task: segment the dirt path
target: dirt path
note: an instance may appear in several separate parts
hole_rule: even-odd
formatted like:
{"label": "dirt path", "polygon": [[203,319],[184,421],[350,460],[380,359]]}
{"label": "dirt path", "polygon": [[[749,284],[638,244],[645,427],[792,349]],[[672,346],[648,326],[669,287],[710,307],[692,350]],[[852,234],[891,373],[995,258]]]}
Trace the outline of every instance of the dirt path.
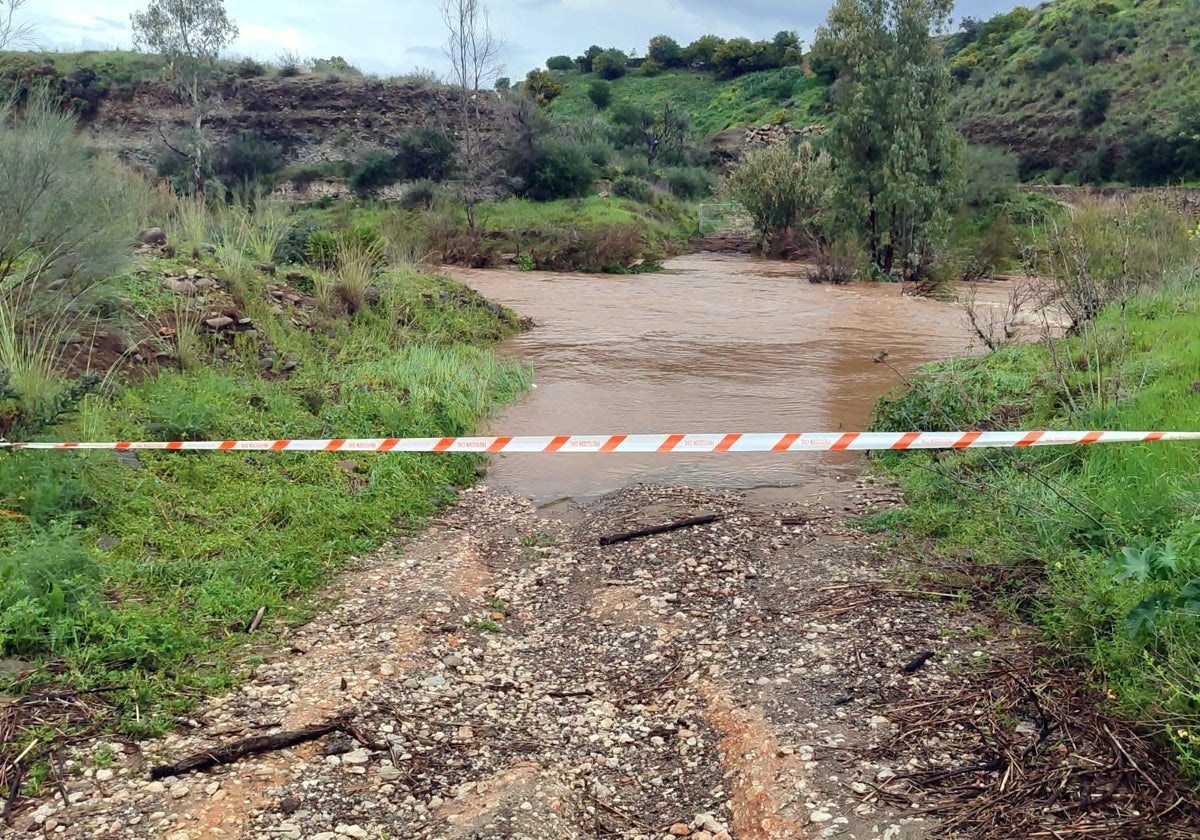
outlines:
{"label": "dirt path", "polygon": [[[1020,628],[999,627],[941,597],[912,597],[898,561],[847,520],[888,507],[889,489],[862,483],[839,510],[795,503],[755,507],[742,497],[678,489],[632,488],[550,521],[527,503],[476,488],[412,542],[384,549],[342,580],[344,593],[332,610],[279,639],[278,651],[237,692],[210,702],[178,735],[136,746],[97,741],[76,753],[62,797],[47,798],[16,821],[19,831],[58,837],[277,838],[668,838],[766,840],[825,837],[911,840],[931,834],[938,801],[922,782],[944,772],[985,788],[1004,783],[999,765],[976,769],[981,696],[1000,709],[1003,697],[987,697],[988,666],[1025,644]],[[181,778],[146,781],[148,767],[249,736],[302,726],[352,712],[355,738],[341,734]],[[709,511],[722,517],[715,523],[600,548],[597,537]],[[1023,716],[1015,705],[1002,718],[1020,734]],[[935,701],[938,697],[967,700],[965,711]]]}

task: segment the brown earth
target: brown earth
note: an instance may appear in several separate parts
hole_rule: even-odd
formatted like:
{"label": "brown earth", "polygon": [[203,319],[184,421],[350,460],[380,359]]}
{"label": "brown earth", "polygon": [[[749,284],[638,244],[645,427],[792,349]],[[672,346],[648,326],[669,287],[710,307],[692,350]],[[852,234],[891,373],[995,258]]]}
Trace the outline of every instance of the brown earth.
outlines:
{"label": "brown earth", "polygon": [[[1148,743],[1112,721],[1095,721],[1095,699],[1079,681],[1048,676],[1028,628],[966,609],[954,594],[907,582],[914,567],[853,522],[893,505],[891,488],[862,481],[834,508],[804,501],[756,502],[745,496],[672,488],[633,488],[547,518],[526,501],[473,489],[421,535],[378,552],[343,578],[327,609],[303,627],[267,626],[248,641],[247,654],[265,655],[237,691],[209,702],[165,740],[131,744],[100,737],[74,748],[59,792],[18,806],[13,835],[71,837],[262,838],[663,838],[781,840],[793,838],[1052,837],[1196,837],[1196,795],[1162,769]],[[147,769],[251,736],[292,729],[345,714],[354,716],[345,730],[299,747],[269,752],[208,771],[148,781]],[[714,523],[602,547],[598,537],[706,512],[720,516]]]}

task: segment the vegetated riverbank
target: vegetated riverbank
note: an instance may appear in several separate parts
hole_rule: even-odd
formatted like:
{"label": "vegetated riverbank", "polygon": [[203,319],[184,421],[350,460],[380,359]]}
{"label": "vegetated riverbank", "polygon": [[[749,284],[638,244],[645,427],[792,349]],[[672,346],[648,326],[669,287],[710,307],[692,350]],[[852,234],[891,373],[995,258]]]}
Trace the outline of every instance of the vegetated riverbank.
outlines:
{"label": "vegetated riverbank", "polygon": [[[1200,651],[1200,450],[1186,442],[1153,444],[888,455],[879,460],[902,482],[908,506],[876,522],[930,546],[926,572],[984,604],[1001,604],[1041,624],[1057,651],[1086,666],[1106,693],[1109,707],[1169,744],[1181,768],[1200,777],[1200,688],[1196,683]],[[1146,204],[1117,209],[1110,218],[1094,207],[1077,209],[1048,242],[1041,257],[1052,286],[1039,290],[1043,302],[1053,301],[1074,325],[1065,336],[1017,346],[1004,341],[987,357],[932,365],[916,376],[903,391],[880,402],[875,422],[878,428],[963,429],[1038,429],[1055,428],[1177,430],[1195,429],[1200,386],[1200,350],[1193,339],[1200,327],[1200,234],[1193,221]]]}
{"label": "vegetated riverbank", "polygon": [[[384,537],[411,530],[477,478],[478,460],[472,456],[232,453],[41,452],[2,450],[0,468],[0,788],[36,791],[53,777],[53,760],[64,739],[96,727],[133,736],[162,732],[201,697],[232,682],[231,664],[246,662],[248,629],[264,609],[263,628],[296,622],[316,608],[299,597],[317,591],[345,562],[374,548]],[[289,234],[290,222],[265,207],[253,216],[229,207],[214,215],[184,199],[159,206],[171,235],[151,231],[131,268],[53,314],[26,311],[55,336],[38,369],[22,364],[23,356],[5,355],[3,418],[9,439],[35,428],[44,439],[125,440],[320,438],[335,436],[437,436],[462,434],[529,384],[530,373],[516,363],[495,360],[487,345],[520,329],[518,316],[455,282],[400,262],[381,238],[359,248],[338,240],[325,266],[250,262],[273,257]],[[36,373],[52,382],[55,368],[83,378],[61,396],[48,423],[28,412]]]}

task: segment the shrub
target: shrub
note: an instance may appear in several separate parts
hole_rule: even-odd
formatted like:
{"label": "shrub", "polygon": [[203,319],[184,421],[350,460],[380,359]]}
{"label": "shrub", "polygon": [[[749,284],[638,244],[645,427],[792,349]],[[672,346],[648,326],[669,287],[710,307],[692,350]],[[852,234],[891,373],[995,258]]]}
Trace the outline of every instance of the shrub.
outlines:
{"label": "shrub", "polygon": [[1029,66],[1036,71],[1043,74],[1052,72],[1064,66],[1077,60],[1075,55],[1066,44],[1059,42],[1043,50],[1030,62]]}
{"label": "shrub", "polygon": [[628,58],[625,53],[617,49],[608,49],[599,54],[591,62],[592,70],[607,80],[613,80],[625,75],[628,65]]}
{"label": "shrub", "polygon": [[419,208],[428,209],[434,202],[437,192],[437,184],[431,179],[421,179],[408,184],[405,188],[400,203],[403,208],[409,210]]}
{"label": "shrub", "polygon": [[576,65],[582,73],[590,73],[594,71],[594,62],[597,57],[605,51],[597,45],[591,45],[584,54],[575,59]]}
{"label": "shrub", "polygon": [[616,151],[612,144],[603,139],[593,139],[580,145],[585,154],[592,163],[599,168],[603,168],[610,165],[614,157]]}
{"label": "shrub", "polygon": [[779,144],[747,154],[731,171],[725,186],[726,191],[747,210],[759,235],[759,244],[762,248],[776,232],[792,228],[802,222],[810,225],[826,203],[831,183],[832,170],[829,155],[824,152],[816,153],[808,143],[794,148],[786,144]]}
{"label": "shrub", "polygon": [[653,59],[645,59],[642,63],[639,69],[641,75],[647,77],[653,77],[662,73],[664,68],[661,64]]}
{"label": "shrub", "polygon": [[408,180],[428,179],[439,183],[452,174],[457,147],[452,137],[440,128],[419,127],[405,131],[398,140],[398,151],[394,158],[395,168],[399,179]]}
{"label": "shrub", "polygon": [[686,200],[693,200],[710,194],[713,186],[713,179],[710,173],[702,167],[673,167],[664,171],[663,178],[673,194],[677,197]]}
{"label": "shrub", "polygon": [[553,71],[569,71],[575,68],[575,61],[566,55],[557,55],[549,58],[546,62],[547,69]]}
{"label": "shrub", "polygon": [[1019,159],[1013,153],[995,147],[968,145],[963,149],[963,200],[970,207],[981,208],[1007,201],[1013,193],[1018,179]]}
{"label": "shrub", "polygon": [[311,64],[311,72],[319,74],[330,74],[340,76],[362,77],[362,71],[340,56],[334,56],[327,58],[312,59]]}
{"label": "shrub", "polygon": [[602,110],[610,104],[612,96],[611,85],[607,82],[596,78],[589,86],[587,92],[588,97],[597,108]]}
{"label": "shrub", "polygon": [[247,79],[264,76],[267,72],[267,67],[259,61],[249,57],[245,57],[238,62],[234,69],[235,75],[242,79]]}
{"label": "shrub", "polygon": [[641,179],[627,175],[623,175],[614,181],[612,189],[613,195],[645,203],[650,201],[652,193],[652,185]]}
{"label": "shrub", "polygon": [[535,157],[529,162],[523,175],[524,195],[535,200],[542,201],[581,196],[586,193],[596,175],[595,167],[579,147],[559,140],[548,140],[541,144]]}
{"label": "shrub", "polygon": [[704,35],[694,41],[684,50],[683,59],[685,64],[695,69],[710,69],[713,65],[714,56],[718,48],[724,43],[725,39],[715,35]]}
{"label": "shrub", "polygon": [[301,216],[296,220],[282,240],[276,250],[276,259],[281,263],[301,264],[307,261],[309,238],[321,229],[311,217]]}
{"label": "shrub", "polygon": [[1107,117],[1107,111],[1112,101],[1112,90],[1107,88],[1100,88],[1089,91],[1081,101],[1078,107],[1078,123],[1083,128],[1094,128],[1104,123]]}
{"label": "shrub", "polygon": [[366,195],[379,188],[392,184],[401,179],[399,168],[395,156],[382,149],[370,151],[355,168],[349,182],[352,189],[359,195]]}
{"label": "shrub", "polygon": [[284,156],[280,148],[253,132],[245,132],[226,141],[217,151],[214,164],[214,174],[230,188],[240,184],[269,184],[283,166]]}
{"label": "shrub", "polygon": [[528,73],[524,83],[524,90],[527,96],[540,106],[545,106],[562,93],[564,86],[556,80],[553,74],[547,70],[534,69]]}
{"label": "shrub", "polygon": [[335,267],[337,260],[338,241],[336,235],[324,230],[312,230],[305,240],[304,262],[325,270]]}

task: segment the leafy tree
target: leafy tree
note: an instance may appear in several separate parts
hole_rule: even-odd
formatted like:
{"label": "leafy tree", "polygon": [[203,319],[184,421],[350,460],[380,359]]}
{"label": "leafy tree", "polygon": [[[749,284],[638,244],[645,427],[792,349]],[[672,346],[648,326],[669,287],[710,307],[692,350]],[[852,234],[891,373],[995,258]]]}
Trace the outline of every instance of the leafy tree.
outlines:
{"label": "leafy tree", "polygon": [[777,33],[772,40],[773,56],[776,66],[783,67],[798,66],[802,65],[802,43],[797,32],[790,30],[784,30]]}
{"label": "leafy tree", "polygon": [[803,143],[795,147],[781,143],[751,152],[742,158],[732,169],[724,185],[724,191],[743,206],[751,218],[759,238],[759,247],[763,248],[776,234],[794,228],[799,224],[815,225],[817,215],[828,203],[832,174],[829,154],[815,152],[810,144]]}
{"label": "leafy tree", "polygon": [[592,60],[592,70],[604,79],[611,80],[621,77],[627,72],[628,58],[626,54],[620,50],[613,48],[604,51]]}
{"label": "leafy tree", "polygon": [[564,91],[563,85],[555,79],[554,75],[548,70],[533,69],[528,73],[524,84],[525,93],[540,106],[545,106]]}
{"label": "leafy tree", "polygon": [[724,43],[725,39],[715,35],[704,35],[697,39],[685,49],[683,57],[685,64],[694,69],[711,69],[716,50]]}
{"label": "leafy tree", "polygon": [[720,45],[714,52],[712,63],[719,75],[725,78],[731,78],[751,72],[767,69],[778,64],[772,61],[771,45],[764,41],[753,42],[746,38],[733,38]]}
{"label": "leafy tree", "polygon": [[543,139],[537,145],[537,154],[531,159],[521,175],[524,182],[524,194],[533,200],[541,201],[582,196],[586,193],[596,175],[596,169],[584,152],[575,144],[556,139]]}
{"label": "leafy tree", "polygon": [[1112,90],[1108,88],[1098,88],[1090,91],[1084,97],[1079,106],[1078,113],[1079,125],[1084,128],[1094,128],[1104,123],[1107,117],[1107,112],[1112,100]]}
{"label": "leafy tree", "polygon": [[837,213],[839,228],[860,237],[878,274],[918,280],[930,264],[935,246],[943,240],[948,224],[947,210],[959,184],[962,140],[949,123],[950,76],[930,32],[945,25],[953,5],[952,0],[839,0],[821,29],[813,49],[835,68],[838,80],[833,97],[833,118],[825,140],[835,163]]}
{"label": "leafy tree", "polygon": [[397,175],[404,180],[428,180],[438,183],[453,174],[454,162],[457,149],[454,139],[445,131],[434,127],[421,126],[409,129],[400,136],[395,157]]}
{"label": "leafy tree", "polygon": [[576,58],[575,62],[579,70],[584,73],[590,73],[594,71],[593,65],[596,58],[604,52],[603,48],[597,45],[591,45],[584,54]]}
{"label": "leafy tree", "polygon": [[675,68],[683,65],[683,49],[678,42],[666,35],[659,35],[650,39],[647,54],[647,58],[656,62],[664,68]]}
{"label": "leafy tree", "polygon": [[168,73],[178,90],[188,98],[192,111],[192,140],[188,156],[192,164],[195,191],[201,194],[204,189],[205,155],[207,144],[204,132],[204,120],[208,107],[207,95],[203,88],[204,81],[214,73],[220,51],[237,38],[238,28],[228,17],[222,0],[152,0],[145,11],[132,13],[133,42],[136,48],[146,48],[165,57],[168,62]]}
{"label": "leafy tree", "polygon": [[663,103],[661,110],[656,110],[624,104],[612,117],[614,123],[624,128],[622,139],[629,146],[640,147],[645,154],[647,163],[653,164],[657,161],[675,162],[682,159],[689,121],[687,115],[677,109],[668,100]]}
{"label": "leafy tree", "polygon": [[557,55],[549,58],[546,62],[547,69],[553,71],[569,71],[575,68],[575,61],[566,55]]}

